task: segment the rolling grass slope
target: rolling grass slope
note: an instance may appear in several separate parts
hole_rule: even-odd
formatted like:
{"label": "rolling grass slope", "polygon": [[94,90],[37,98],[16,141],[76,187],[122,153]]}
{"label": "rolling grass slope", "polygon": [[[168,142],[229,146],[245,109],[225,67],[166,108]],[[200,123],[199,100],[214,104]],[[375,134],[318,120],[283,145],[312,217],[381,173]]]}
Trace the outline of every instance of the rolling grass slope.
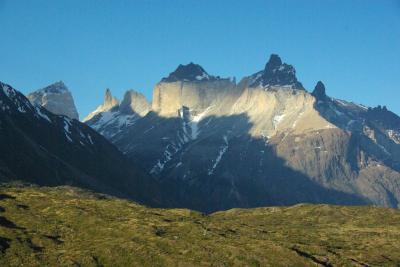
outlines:
{"label": "rolling grass slope", "polygon": [[71,187],[38,187],[4,186],[0,188],[0,266],[202,266],[400,266],[400,211],[386,208],[319,205],[298,205],[290,207],[278,207],[247,209],[237,209],[206,215],[185,209],[157,209],[145,207],[132,202],[94,193]]}

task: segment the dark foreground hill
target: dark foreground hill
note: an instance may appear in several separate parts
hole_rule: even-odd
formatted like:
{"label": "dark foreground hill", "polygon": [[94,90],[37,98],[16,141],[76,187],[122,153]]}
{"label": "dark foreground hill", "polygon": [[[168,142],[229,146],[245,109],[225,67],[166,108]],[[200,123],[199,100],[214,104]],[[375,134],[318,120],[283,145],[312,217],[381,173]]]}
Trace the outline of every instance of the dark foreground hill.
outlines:
{"label": "dark foreground hill", "polygon": [[35,104],[31,104],[27,98],[9,85],[0,82],[0,181],[5,182],[18,180],[30,183],[49,186],[64,185],[73,185],[121,197],[125,197],[148,204],[155,203],[154,196],[157,188],[150,177],[143,171],[139,165],[128,162],[123,154],[113,145],[102,136],[86,125],[74,119],[64,116],[54,114],[42,107]]}
{"label": "dark foreground hill", "polygon": [[216,266],[400,266],[400,211],[386,208],[318,205],[298,205],[290,207],[279,207],[248,209],[236,209],[207,215],[183,209],[158,209],[148,208],[131,202],[93,193],[70,187],[47,188],[43,187],[1,187],[0,195],[0,266]]}

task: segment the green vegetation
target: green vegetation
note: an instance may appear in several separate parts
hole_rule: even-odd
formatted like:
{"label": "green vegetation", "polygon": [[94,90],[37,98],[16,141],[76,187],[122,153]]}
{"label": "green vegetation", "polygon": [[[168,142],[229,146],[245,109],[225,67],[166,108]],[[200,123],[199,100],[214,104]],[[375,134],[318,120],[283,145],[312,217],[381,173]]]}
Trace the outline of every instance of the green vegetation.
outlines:
{"label": "green vegetation", "polygon": [[0,266],[202,266],[396,266],[400,266],[400,211],[382,208],[317,205],[298,205],[291,207],[279,207],[248,209],[235,209],[206,216],[200,213],[182,209],[159,209],[149,208],[127,201],[68,187],[49,188],[43,187],[11,187],[0,187]]}

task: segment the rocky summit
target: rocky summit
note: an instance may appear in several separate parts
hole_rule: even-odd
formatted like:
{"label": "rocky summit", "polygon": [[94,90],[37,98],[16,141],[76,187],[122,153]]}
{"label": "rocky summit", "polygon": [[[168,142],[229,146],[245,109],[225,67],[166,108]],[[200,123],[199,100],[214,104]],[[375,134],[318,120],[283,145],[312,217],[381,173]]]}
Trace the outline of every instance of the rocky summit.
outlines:
{"label": "rocky summit", "polygon": [[272,54],[269,60],[266,64],[264,70],[250,76],[250,86],[254,87],[261,86],[269,88],[276,87],[289,87],[295,89],[304,89],[301,83],[297,80],[296,76],[296,72],[293,66],[282,62],[281,58],[277,54]]}
{"label": "rocky summit", "polygon": [[[208,212],[236,207],[251,207],[275,205],[289,205],[303,202],[339,204],[370,204],[388,207],[399,207],[400,189],[398,182],[400,178],[400,118],[385,108],[372,108],[327,96],[323,82],[318,82],[313,93],[308,92],[297,79],[294,67],[285,63],[276,55],[271,55],[263,70],[243,78],[238,84],[230,79],[208,74],[203,68],[195,64],[181,65],[175,71],[155,85],[151,107],[131,121],[126,120],[123,113],[106,111],[97,114],[103,118],[111,118],[118,126],[108,120],[90,120],[86,121],[111,141],[133,162],[140,162],[143,168],[161,184],[163,197],[173,200],[174,205]],[[196,76],[209,77],[196,80]]]}
{"label": "rocky summit", "polygon": [[191,62],[192,63],[190,63],[186,65],[179,65],[175,71],[171,73],[170,73],[168,77],[162,78],[162,82],[166,82],[187,81],[199,81],[210,80],[215,79],[215,77],[210,75],[199,65]]}
{"label": "rocky summit", "polygon": [[29,100],[33,103],[43,107],[52,112],[59,115],[65,115],[72,119],[79,119],[79,116],[71,93],[63,82],[59,81],[44,88],[31,93],[27,96]]}

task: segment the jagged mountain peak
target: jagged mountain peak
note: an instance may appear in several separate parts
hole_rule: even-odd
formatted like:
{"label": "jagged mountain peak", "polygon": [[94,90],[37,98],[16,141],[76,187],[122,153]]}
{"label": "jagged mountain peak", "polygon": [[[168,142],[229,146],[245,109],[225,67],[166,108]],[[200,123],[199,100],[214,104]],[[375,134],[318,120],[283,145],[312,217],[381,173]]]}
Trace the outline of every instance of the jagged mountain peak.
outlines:
{"label": "jagged mountain peak", "polygon": [[174,72],[170,73],[168,77],[163,78],[161,81],[164,82],[188,81],[206,81],[215,79],[215,77],[208,74],[204,69],[204,68],[199,65],[192,62],[188,64],[184,65],[180,64]]}
{"label": "jagged mountain peak", "polygon": [[104,103],[86,117],[84,122],[106,137],[110,139],[117,135],[127,127],[135,123],[139,119],[147,114],[151,109],[151,105],[147,100],[143,94],[133,90],[126,91],[124,95],[123,100],[119,103],[117,99],[111,95],[109,88],[106,91]]}
{"label": "jagged mountain peak", "polygon": [[68,88],[63,81],[59,81],[40,89],[39,89],[27,95],[27,98],[33,103],[41,106],[45,108],[51,112],[55,114],[68,116],[73,119],[79,119],[79,115],[76,108],[73,97],[71,93]]}
{"label": "jagged mountain peak", "polygon": [[265,69],[265,71],[273,70],[282,65],[282,61],[278,54],[272,54],[271,53],[270,58],[266,64]]}
{"label": "jagged mountain peak", "polygon": [[124,97],[120,105],[120,111],[125,114],[129,114],[134,113],[138,114],[141,116],[143,116],[149,112],[151,108],[151,104],[148,102],[144,95],[134,90],[129,90],[125,92]]}
{"label": "jagged mountain peak", "polygon": [[282,62],[281,58],[276,54],[271,54],[269,59],[265,66],[264,70],[250,76],[250,86],[255,87],[262,86],[267,88],[274,87],[289,87],[293,89],[305,90],[301,83],[297,80],[295,68],[291,65]]}
{"label": "jagged mountain peak", "polygon": [[317,100],[321,100],[321,101],[325,99],[326,97],[326,91],[325,86],[322,81],[318,81],[312,93],[312,94]]}
{"label": "jagged mountain peak", "polygon": [[111,90],[108,88],[106,88],[105,95],[105,101],[110,100],[111,100],[112,96]]}

